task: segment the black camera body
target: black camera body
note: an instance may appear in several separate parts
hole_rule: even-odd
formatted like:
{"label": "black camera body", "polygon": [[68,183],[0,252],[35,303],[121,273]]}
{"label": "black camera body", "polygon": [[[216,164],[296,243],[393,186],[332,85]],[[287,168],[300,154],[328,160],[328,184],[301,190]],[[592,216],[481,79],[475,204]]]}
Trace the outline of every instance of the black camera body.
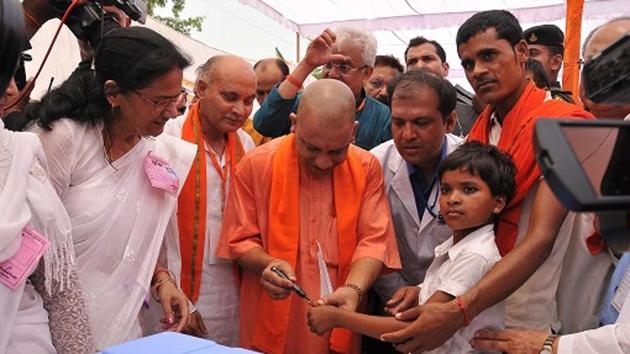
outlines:
{"label": "black camera body", "polygon": [[626,103],[630,102],[630,34],[627,34],[591,59],[584,67],[583,72],[583,81],[586,94],[593,102],[600,103]]}
{"label": "black camera body", "polygon": [[[103,36],[112,30],[120,27],[120,24],[114,20],[113,16],[103,11],[103,6],[115,6],[120,9],[133,20],[144,24],[146,17],[146,1],[142,0],[96,0],[74,9],[68,18],[65,23],[68,27],[78,39],[89,42],[93,48],[97,48],[101,41]],[[52,5],[61,15],[66,11],[72,0],[50,0]]]}

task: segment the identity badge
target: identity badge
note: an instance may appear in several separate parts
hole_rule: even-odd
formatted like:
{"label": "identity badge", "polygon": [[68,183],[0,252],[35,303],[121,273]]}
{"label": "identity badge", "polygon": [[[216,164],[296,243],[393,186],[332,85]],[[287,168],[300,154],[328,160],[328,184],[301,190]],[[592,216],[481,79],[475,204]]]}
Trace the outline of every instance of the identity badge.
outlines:
{"label": "identity badge", "polygon": [[149,152],[145,158],[144,163],[145,170],[151,184],[155,188],[162,189],[171,192],[176,193],[179,186],[179,179],[175,171],[167,161]]}
{"label": "identity badge", "polygon": [[22,238],[20,247],[18,251],[12,258],[0,263],[0,282],[11,289],[14,290],[24,283],[25,279],[29,276],[37,265],[41,257],[49,245],[49,240],[35,230],[31,226],[26,226],[22,232]]}

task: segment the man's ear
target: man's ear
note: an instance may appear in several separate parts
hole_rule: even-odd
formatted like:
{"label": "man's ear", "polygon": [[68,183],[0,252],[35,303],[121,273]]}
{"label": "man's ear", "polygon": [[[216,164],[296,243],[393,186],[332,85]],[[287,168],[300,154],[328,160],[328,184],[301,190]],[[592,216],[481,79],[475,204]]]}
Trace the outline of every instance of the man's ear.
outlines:
{"label": "man's ear", "polygon": [[356,135],[358,128],[359,122],[355,120],[353,129],[352,131],[353,143],[356,142]]}
{"label": "man's ear", "polygon": [[119,105],[118,101],[118,97],[117,97],[120,92],[120,89],[116,82],[112,80],[107,80],[103,85],[103,89],[106,97],[108,101],[112,107],[116,107]]}
{"label": "man's ear", "polygon": [[290,131],[291,133],[295,133],[295,130],[297,122],[297,114],[295,113],[290,113],[290,115],[289,117],[291,122],[291,126]]}
{"label": "man's ear", "polygon": [[371,76],[373,72],[373,67],[367,67],[363,69],[364,72],[362,80],[364,86]]}
{"label": "man's ear", "polygon": [[519,62],[524,64],[528,59],[529,57],[528,43],[524,40],[520,40],[514,47],[517,58]]}
{"label": "man's ear", "polygon": [[454,109],[449,115],[447,118],[445,123],[446,127],[446,133],[451,133],[455,128],[457,122],[458,116],[456,111]]}
{"label": "man's ear", "polygon": [[505,195],[500,195],[495,197],[494,208],[493,206],[492,213],[495,214],[499,214],[502,212],[506,205],[506,199]]}
{"label": "man's ear", "polygon": [[200,99],[205,98],[208,85],[203,79],[198,79],[195,84],[195,92],[196,96]]}
{"label": "man's ear", "polygon": [[450,68],[450,64],[449,66],[448,62],[445,62],[441,65],[443,65],[444,73],[444,78],[446,78],[448,76]]}
{"label": "man's ear", "polygon": [[563,57],[561,54],[557,54],[553,56],[550,62],[550,68],[554,71],[559,71],[562,65],[563,61]]}

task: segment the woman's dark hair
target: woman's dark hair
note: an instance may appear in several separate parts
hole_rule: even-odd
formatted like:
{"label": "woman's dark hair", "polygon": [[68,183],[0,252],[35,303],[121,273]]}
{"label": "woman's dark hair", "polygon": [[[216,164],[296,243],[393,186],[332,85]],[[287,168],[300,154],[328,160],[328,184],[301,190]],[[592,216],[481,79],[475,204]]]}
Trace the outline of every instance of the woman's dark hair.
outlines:
{"label": "woman's dark hair", "polygon": [[190,64],[190,59],[186,56],[171,42],[153,30],[142,27],[132,27],[113,30],[105,36],[95,55],[93,71],[84,62],[72,73],[70,77],[57,88],[44,95],[40,102],[33,102],[27,106],[26,114],[28,121],[36,121],[42,128],[51,129],[53,122],[63,117],[67,117],[80,122],[95,123],[102,120],[106,121],[111,118],[111,108],[103,88],[104,83],[108,80],[115,81],[121,93],[144,88],[150,85],[155,80],[176,68],[183,69]]}
{"label": "woman's dark hair", "polygon": [[18,2],[13,0],[1,0],[0,7],[0,86],[0,97],[4,96],[7,87],[15,72],[19,56],[22,49],[24,34],[24,30],[23,15]]}
{"label": "woman's dark hair", "polygon": [[439,164],[437,173],[440,180],[445,171],[463,170],[468,172],[473,175],[477,176],[487,184],[493,196],[505,196],[507,205],[513,196],[515,191],[515,182],[516,168],[511,158],[494,146],[475,141],[471,141],[463,144],[450,154]]}

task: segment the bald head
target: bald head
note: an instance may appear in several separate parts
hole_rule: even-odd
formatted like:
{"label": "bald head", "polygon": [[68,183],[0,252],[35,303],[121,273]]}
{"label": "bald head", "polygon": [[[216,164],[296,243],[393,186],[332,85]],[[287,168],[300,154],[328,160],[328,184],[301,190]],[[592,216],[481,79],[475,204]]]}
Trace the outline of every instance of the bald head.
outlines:
{"label": "bald head", "polygon": [[[584,44],[583,55],[585,62],[589,61],[596,55],[614,43],[630,31],[630,17],[623,17],[611,21],[597,28],[589,34]],[[585,107],[597,118],[622,119],[630,114],[630,104],[614,103],[596,103],[590,100],[586,95],[583,80],[580,84],[580,97]]]}
{"label": "bald head", "polygon": [[202,79],[207,83],[212,81],[216,75],[222,75],[234,73],[242,73],[255,80],[255,74],[250,64],[240,57],[232,55],[220,55],[209,58],[209,60],[197,69],[197,80]]}
{"label": "bald head", "polygon": [[306,87],[301,97],[297,113],[298,117],[303,118],[302,123],[313,123],[317,126],[336,129],[346,126],[354,127],[355,119],[355,99],[353,94],[349,87],[341,81],[329,79],[323,79],[315,82]]}
{"label": "bald head", "polygon": [[257,79],[256,98],[259,104],[262,105],[272,88],[283,81],[289,73],[289,67],[282,60],[274,58],[267,58],[259,61],[254,65],[254,69]]}
{"label": "bald head", "polygon": [[628,32],[630,32],[630,17],[625,17],[623,18],[615,19],[599,27],[592,32],[587,39],[584,45],[583,56],[587,61],[595,55],[599,53],[615,42]]}
{"label": "bald head", "polygon": [[345,160],[348,148],[354,139],[357,124],[356,119],[354,95],[349,87],[340,81],[329,79],[322,79],[308,86],[303,92],[298,109],[297,115],[292,115],[296,140],[296,147],[301,164],[314,176],[329,175],[336,166]]}

